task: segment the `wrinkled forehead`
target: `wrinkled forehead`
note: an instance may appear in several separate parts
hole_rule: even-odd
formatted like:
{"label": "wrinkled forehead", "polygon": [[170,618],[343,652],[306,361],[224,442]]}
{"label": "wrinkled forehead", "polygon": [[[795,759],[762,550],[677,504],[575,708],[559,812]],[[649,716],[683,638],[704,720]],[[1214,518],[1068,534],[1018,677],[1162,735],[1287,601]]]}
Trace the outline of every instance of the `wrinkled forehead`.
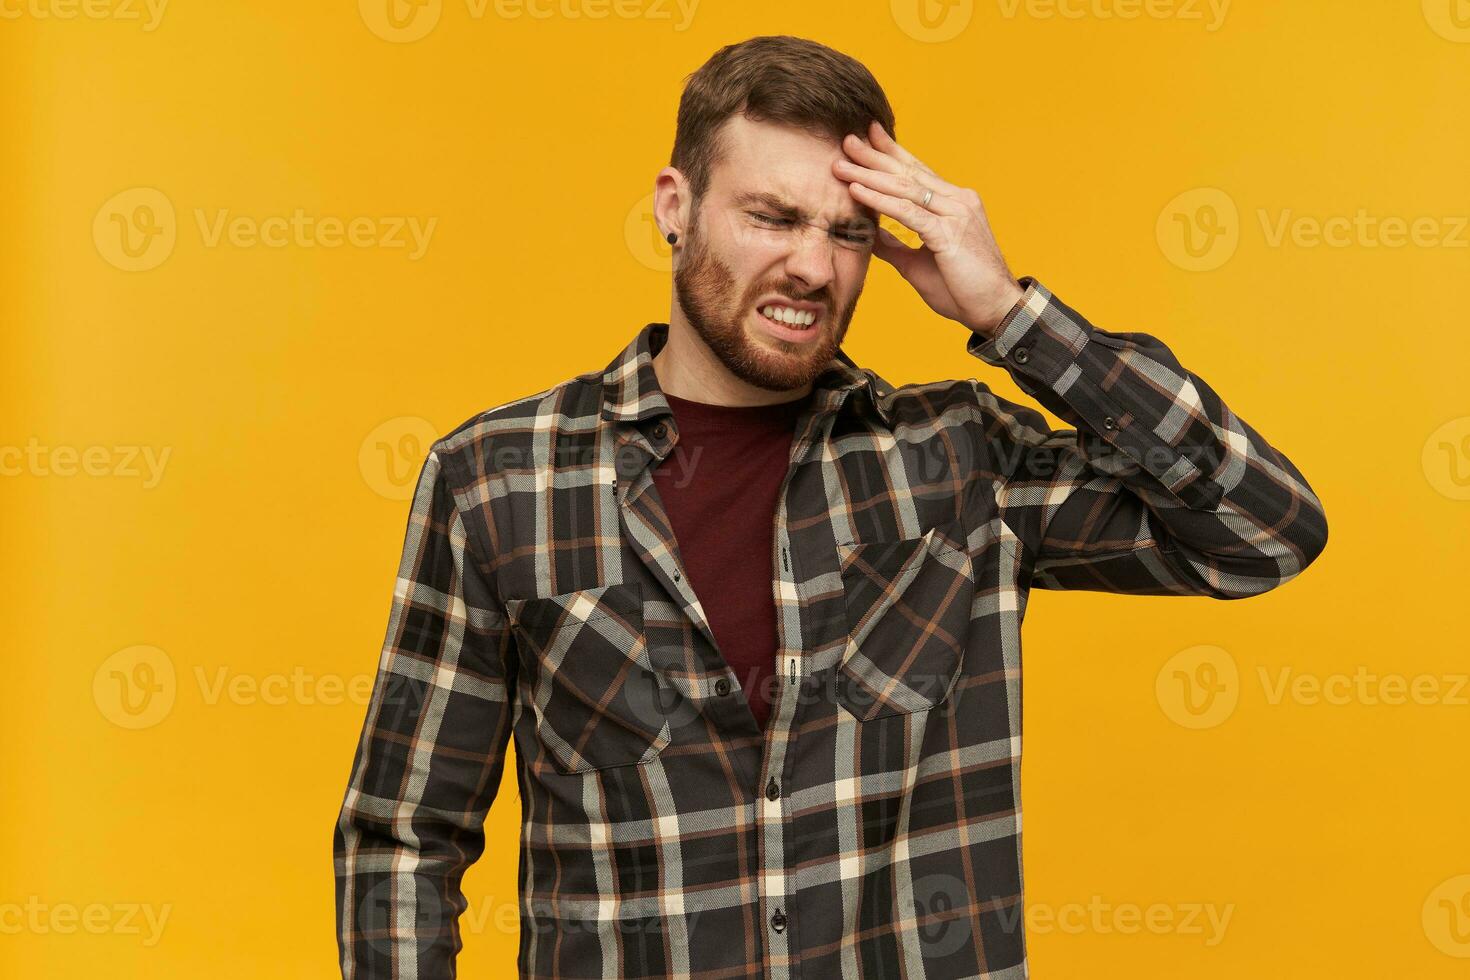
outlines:
{"label": "wrinkled forehead", "polygon": [[786,125],[751,121],[738,115],[726,121],[720,132],[722,153],[712,168],[708,196],[720,207],[765,207],[788,212],[794,218],[831,226],[874,227],[877,212],[853,199],[846,182],[833,174],[832,163],[847,156],[837,141]]}

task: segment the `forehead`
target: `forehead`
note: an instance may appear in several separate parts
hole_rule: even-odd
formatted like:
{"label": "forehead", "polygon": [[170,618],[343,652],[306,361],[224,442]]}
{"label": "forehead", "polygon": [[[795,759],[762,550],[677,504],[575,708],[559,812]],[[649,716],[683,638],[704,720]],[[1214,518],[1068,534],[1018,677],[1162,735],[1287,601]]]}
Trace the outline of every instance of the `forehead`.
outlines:
{"label": "forehead", "polygon": [[792,126],[750,120],[738,114],[727,119],[721,128],[722,152],[711,173],[710,193],[724,203],[752,193],[769,193],[815,215],[832,220],[874,220],[876,212],[853,199],[846,182],[833,175],[832,162],[847,155],[837,142]]}

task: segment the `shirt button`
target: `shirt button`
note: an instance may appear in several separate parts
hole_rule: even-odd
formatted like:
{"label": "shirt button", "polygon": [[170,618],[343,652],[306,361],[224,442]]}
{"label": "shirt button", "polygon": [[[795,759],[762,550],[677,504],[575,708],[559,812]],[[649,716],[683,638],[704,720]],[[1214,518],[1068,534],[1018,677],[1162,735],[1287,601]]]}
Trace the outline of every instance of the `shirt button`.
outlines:
{"label": "shirt button", "polygon": [[782,913],[780,909],[777,909],[771,919],[771,923],[774,930],[779,933],[784,931],[786,924],[786,916]]}
{"label": "shirt button", "polygon": [[1027,363],[1029,359],[1029,350],[1025,347],[1015,347],[1012,352],[1012,357],[1015,362],[1021,364]]}
{"label": "shirt button", "polygon": [[663,423],[658,423],[653,430],[654,438],[663,439],[667,432],[667,426]]}
{"label": "shirt button", "polygon": [[727,695],[731,689],[728,679],[722,677],[717,680],[715,684],[715,690],[718,695],[723,696]]}
{"label": "shirt button", "polygon": [[1113,417],[1109,416],[1103,420],[1104,429],[1112,430],[1116,428],[1116,423]]}
{"label": "shirt button", "polygon": [[780,795],[779,785],[773,777],[769,782],[767,787],[766,794],[768,798],[773,801],[777,800]]}

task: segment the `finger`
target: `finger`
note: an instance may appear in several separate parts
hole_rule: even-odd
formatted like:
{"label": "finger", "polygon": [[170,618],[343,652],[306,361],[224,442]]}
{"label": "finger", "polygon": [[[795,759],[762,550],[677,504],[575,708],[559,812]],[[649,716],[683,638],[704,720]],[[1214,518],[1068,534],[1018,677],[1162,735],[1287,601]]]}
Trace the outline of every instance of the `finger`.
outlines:
{"label": "finger", "polygon": [[[899,176],[862,167],[856,164],[839,162],[838,170],[844,180],[854,181],[892,196],[904,198],[935,213],[958,216],[964,212],[964,204],[945,195],[942,188],[933,187],[928,182],[934,178],[917,178],[910,176]],[[927,191],[934,191],[927,204],[923,201]]]}
{"label": "finger", "polygon": [[858,182],[849,182],[849,190],[858,202],[892,218],[912,230],[926,241],[938,233],[939,215],[905,198],[887,194]]}
{"label": "finger", "polygon": [[850,135],[842,141],[842,148],[853,161],[871,169],[898,174],[904,173],[904,164],[895,156],[885,153],[870,143],[854,135]]}
{"label": "finger", "polygon": [[935,175],[935,171],[891,137],[881,124],[874,119],[869,125],[870,140],[877,148],[896,157],[903,162],[910,164],[931,175]]}
{"label": "finger", "polygon": [[[855,137],[843,142],[843,148],[855,162],[874,170],[908,176],[913,179],[927,182],[926,186],[933,187],[937,193],[945,193],[957,199],[960,195],[960,188],[948,182],[916,160],[913,164],[905,162],[895,155]],[[874,123],[874,131],[881,131],[881,127]]]}

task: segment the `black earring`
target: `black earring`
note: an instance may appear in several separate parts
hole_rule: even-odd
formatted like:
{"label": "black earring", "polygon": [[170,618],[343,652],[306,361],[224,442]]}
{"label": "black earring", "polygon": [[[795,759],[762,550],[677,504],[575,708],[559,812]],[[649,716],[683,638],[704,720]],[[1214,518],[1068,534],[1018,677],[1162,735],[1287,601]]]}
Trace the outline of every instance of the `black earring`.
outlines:
{"label": "black earring", "polygon": [[677,234],[672,231],[667,234],[666,239],[668,243],[672,244],[676,242],[677,238]]}

